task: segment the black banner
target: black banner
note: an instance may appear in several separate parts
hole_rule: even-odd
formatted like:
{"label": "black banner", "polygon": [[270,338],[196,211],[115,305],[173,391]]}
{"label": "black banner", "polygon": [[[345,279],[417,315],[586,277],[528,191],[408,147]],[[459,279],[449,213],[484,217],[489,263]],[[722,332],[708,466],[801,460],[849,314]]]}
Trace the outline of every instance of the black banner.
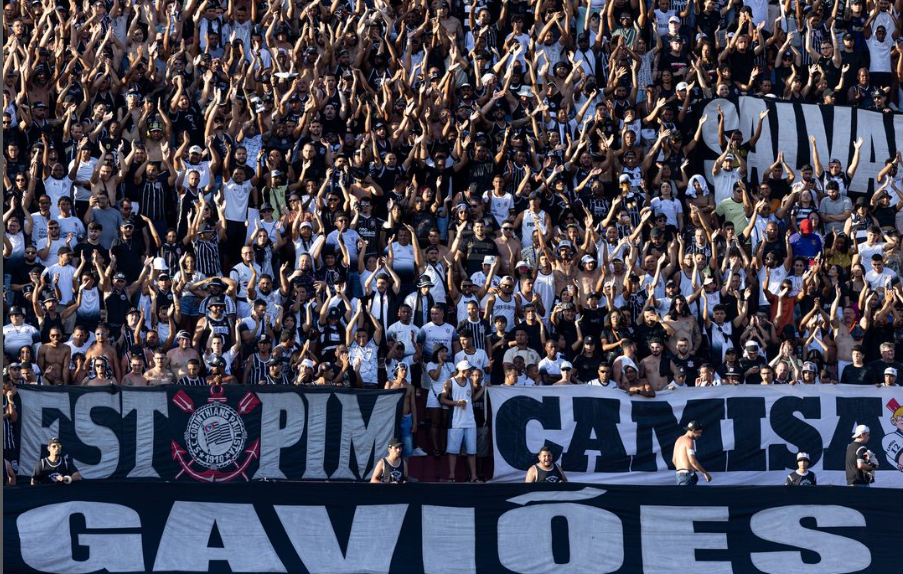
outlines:
{"label": "black banner", "polygon": [[259,386],[189,387],[172,385],[148,388],[19,386],[21,438],[20,473],[29,476],[50,437],[60,437],[66,453],[85,478],[188,480],[212,482],[259,479],[361,480],[367,477],[391,438],[397,435],[404,391],[366,391],[335,389],[305,389]]}
{"label": "black banner", "polygon": [[683,574],[692,572],[746,574],[900,573],[898,516],[903,500],[898,490],[808,487],[601,487],[577,485],[393,485],[288,483],[168,484],[148,483],[137,491],[134,483],[108,482],[9,488],[4,489],[4,570],[8,572],[156,572],[429,573],[456,574],[483,573]]}

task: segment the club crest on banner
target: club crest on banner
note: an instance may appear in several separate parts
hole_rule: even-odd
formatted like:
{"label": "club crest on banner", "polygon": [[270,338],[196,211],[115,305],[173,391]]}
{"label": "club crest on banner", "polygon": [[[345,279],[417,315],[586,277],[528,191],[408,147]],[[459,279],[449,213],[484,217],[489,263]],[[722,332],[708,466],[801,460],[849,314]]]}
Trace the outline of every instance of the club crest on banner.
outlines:
{"label": "club crest on banner", "polygon": [[247,449],[248,436],[243,417],[253,411],[261,402],[252,392],[246,393],[237,404],[237,409],[229,405],[223,386],[210,386],[210,396],[206,403],[196,408],[190,396],[181,390],[171,397],[172,403],[183,412],[191,414],[185,427],[184,446],[173,439],[171,445],[173,459],[182,467],[176,478],[186,474],[196,480],[207,482],[226,482],[241,478],[248,481],[247,469],[253,459],[258,459],[260,452],[260,440],[258,436]]}
{"label": "club crest on banner", "polygon": [[882,440],[882,446],[887,458],[898,470],[903,471],[903,409],[896,399],[891,399],[885,406],[891,411],[890,424],[896,428],[884,436]]}

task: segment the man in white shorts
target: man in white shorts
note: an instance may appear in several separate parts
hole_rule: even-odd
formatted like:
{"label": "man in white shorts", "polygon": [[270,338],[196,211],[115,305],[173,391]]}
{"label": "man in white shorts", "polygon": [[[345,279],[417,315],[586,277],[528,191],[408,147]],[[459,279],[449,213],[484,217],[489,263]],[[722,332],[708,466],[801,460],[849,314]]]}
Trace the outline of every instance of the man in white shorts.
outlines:
{"label": "man in white shorts", "polygon": [[442,404],[448,406],[451,410],[447,440],[447,451],[449,463],[449,482],[454,482],[457,457],[462,448],[462,443],[466,451],[471,483],[479,483],[476,468],[477,440],[477,427],[473,409],[474,401],[479,400],[485,390],[485,386],[481,386],[476,380],[472,380],[469,375],[474,367],[465,359],[456,364],[456,372],[445,384],[439,399]]}

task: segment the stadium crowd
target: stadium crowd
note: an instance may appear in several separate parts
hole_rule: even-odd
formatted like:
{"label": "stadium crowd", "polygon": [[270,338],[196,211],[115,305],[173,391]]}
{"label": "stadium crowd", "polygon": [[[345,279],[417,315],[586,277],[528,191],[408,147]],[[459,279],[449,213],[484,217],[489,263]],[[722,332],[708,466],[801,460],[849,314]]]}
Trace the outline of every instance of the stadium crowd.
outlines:
{"label": "stadium crowd", "polygon": [[[753,179],[746,168],[769,112],[751,134],[726,129],[725,111],[702,113],[713,97],[736,103],[741,96],[897,113],[903,69],[898,15],[903,1],[627,0],[357,1],[9,0],[3,6],[4,290],[5,419],[15,416],[9,403],[16,383],[53,385],[264,384],[408,389],[402,443],[409,456],[418,424],[416,398],[425,396],[433,454],[446,451],[444,426],[468,431],[447,435],[472,454],[472,430],[486,416],[475,406],[487,385],[595,384],[643,396],[697,386],[748,384],[900,384],[903,336],[902,155],[887,158],[872,194],[849,189],[865,150],[857,139],[849,158],[821,158],[812,137],[810,165],[788,165],[780,152],[767,172]],[[702,161],[702,132],[716,124],[722,153],[712,162]]]}

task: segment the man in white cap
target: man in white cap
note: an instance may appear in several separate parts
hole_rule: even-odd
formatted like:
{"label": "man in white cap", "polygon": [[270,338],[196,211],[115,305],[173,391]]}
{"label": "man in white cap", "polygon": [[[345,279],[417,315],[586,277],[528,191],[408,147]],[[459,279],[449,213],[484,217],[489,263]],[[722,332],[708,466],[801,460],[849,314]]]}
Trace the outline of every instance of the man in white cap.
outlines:
{"label": "man in white cap", "polygon": [[473,368],[467,360],[457,362],[455,375],[446,381],[439,399],[442,404],[451,408],[447,442],[447,451],[449,463],[449,482],[454,482],[458,454],[462,448],[462,442],[466,452],[470,476],[469,482],[478,483],[483,482],[478,478],[476,469],[477,437],[477,427],[472,404],[480,398],[486,388],[470,378],[470,372]]}
{"label": "man in white cap", "polygon": [[[187,160],[183,160],[184,144],[177,151],[173,159],[179,175],[184,173],[185,180],[189,171],[196,171],[199,176],[198,188],[205,189],[211,182],[211,172],[210,161],[202,159],[204,151],[199,145],[192,145],[188,150],[188,155]],[[210,146],[211,152],[215,154],[215,148]]]}
{"label": "man in white cap", "polygon": [[797,469],[788,475],[785,481],[785,486],[816,486],[817,484],[815,473],[809,470],[810,462],[809,455],[804,452],[799,452],[796,457],[797,465]]}
{"label": "man in white cap", "polygon": [[[898,386],[897,378],[898,374],[898,370],[892,367],[887,367],[884,371],[883,386]],[[882,384],[877,385],[882,387]]]}
{"label": "man in white cap", "polygon": [[845,462],[847,485],[858,487],[869,487],[874,480],[874,472],[878,467],[877,457],[866,447],[870,437],[870,427],[860,424],[854,428],[853,441],[847,446]]}
{"label": "man in white cap", "polygon": [[734,169],[735,156],[730,152],[730,148],[726,147],[724,153],[716,159],[713,165],[712,172],[714,180],[714,192],[716,205],[719,205],[733,197],[733,191],[735,186],[746,174],[746,163],[741,161],[739,170]]}

